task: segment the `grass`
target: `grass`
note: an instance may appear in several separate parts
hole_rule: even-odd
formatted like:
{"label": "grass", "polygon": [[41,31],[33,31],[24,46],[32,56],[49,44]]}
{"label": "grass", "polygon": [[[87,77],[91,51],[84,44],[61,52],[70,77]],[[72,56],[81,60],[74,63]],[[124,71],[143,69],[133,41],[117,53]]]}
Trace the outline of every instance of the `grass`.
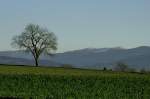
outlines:
{"label": "grass", "polygon": [[24,98],[29,99],[150,99],[150,75],[148,74],[129,73],[117,72],[107,71],[91,70],[62,68],[34,67],[12,66],[0,66],[0,96],[3,97],[7,97],[5,96]]}

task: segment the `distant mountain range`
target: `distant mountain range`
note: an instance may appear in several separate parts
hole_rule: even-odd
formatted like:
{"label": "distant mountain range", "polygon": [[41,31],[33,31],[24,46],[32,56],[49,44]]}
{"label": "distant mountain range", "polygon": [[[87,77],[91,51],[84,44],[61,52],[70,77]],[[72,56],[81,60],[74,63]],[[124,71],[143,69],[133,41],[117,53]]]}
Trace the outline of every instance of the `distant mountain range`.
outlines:
{"label": "distant mountain range", "polygon": [[[112,48],[89,48],[78,50],[70,51],[62,53],[57,53],[55,56],[51,57],[47,55],[42,55],[40,59],[40,65],[47,66],[59,66],[63,64],[69,64],[79,68],[104,68],[102,67],[112,68],[113,65],[120,61],[125,63],[131,66],[132,68],[141,69],[141,68],[150,69],[150,47],[148,46],[143,46],[139,47],[130,49],[125,49],[120,47]],[[30,65],[34,65],[34,63],[33,58],[31,54],[28,54],[23,51],[3,51],[1,52],[0,53],[0,64],[5,64]]]}

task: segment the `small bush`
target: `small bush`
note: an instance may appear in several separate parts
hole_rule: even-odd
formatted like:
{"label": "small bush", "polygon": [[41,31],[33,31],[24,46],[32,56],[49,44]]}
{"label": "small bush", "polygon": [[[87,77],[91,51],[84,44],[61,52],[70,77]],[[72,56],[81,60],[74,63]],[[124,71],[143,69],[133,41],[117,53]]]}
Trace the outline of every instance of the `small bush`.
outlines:
{"label": "small bush", "polygon": [[119,71],[124,72],[129,70],[128,65],[122,62],[118,62],[115,66],[114,69],[115,71]]}

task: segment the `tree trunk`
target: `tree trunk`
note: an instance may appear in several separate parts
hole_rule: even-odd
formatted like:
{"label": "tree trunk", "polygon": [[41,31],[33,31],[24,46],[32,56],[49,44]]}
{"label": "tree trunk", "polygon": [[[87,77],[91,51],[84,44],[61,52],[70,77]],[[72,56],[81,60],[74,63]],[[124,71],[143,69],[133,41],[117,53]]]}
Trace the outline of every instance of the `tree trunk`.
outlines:
{"label": "tree trunk", "polygon": [[38,62],[38,58],[35,58],[35,66],[38,67],[39,66]]}

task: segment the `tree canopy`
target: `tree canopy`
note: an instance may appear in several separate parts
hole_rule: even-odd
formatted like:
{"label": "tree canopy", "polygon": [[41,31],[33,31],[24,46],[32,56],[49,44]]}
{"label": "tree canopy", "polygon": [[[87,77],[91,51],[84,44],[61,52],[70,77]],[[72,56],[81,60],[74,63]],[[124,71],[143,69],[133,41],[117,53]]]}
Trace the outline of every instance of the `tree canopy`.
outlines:
{"label": "tree canopy", "polygon": [[27,52],[31,52],[35,60],[35,65],[38,66],[38,60],[40,56],[42,53],[46,54],[50,54],[50,56],[53,52],[53,51],[57,50],[57,39],[54,33],[53,32],[49,32],[46,28],[42,28],[38,25],[30,24],[28,24],[25,28],[24,32],[21,33],[21,35],[18,35],[13,38],[13,43],[12,41],[13,46],[17,47],[17,48],[26,50]]}

